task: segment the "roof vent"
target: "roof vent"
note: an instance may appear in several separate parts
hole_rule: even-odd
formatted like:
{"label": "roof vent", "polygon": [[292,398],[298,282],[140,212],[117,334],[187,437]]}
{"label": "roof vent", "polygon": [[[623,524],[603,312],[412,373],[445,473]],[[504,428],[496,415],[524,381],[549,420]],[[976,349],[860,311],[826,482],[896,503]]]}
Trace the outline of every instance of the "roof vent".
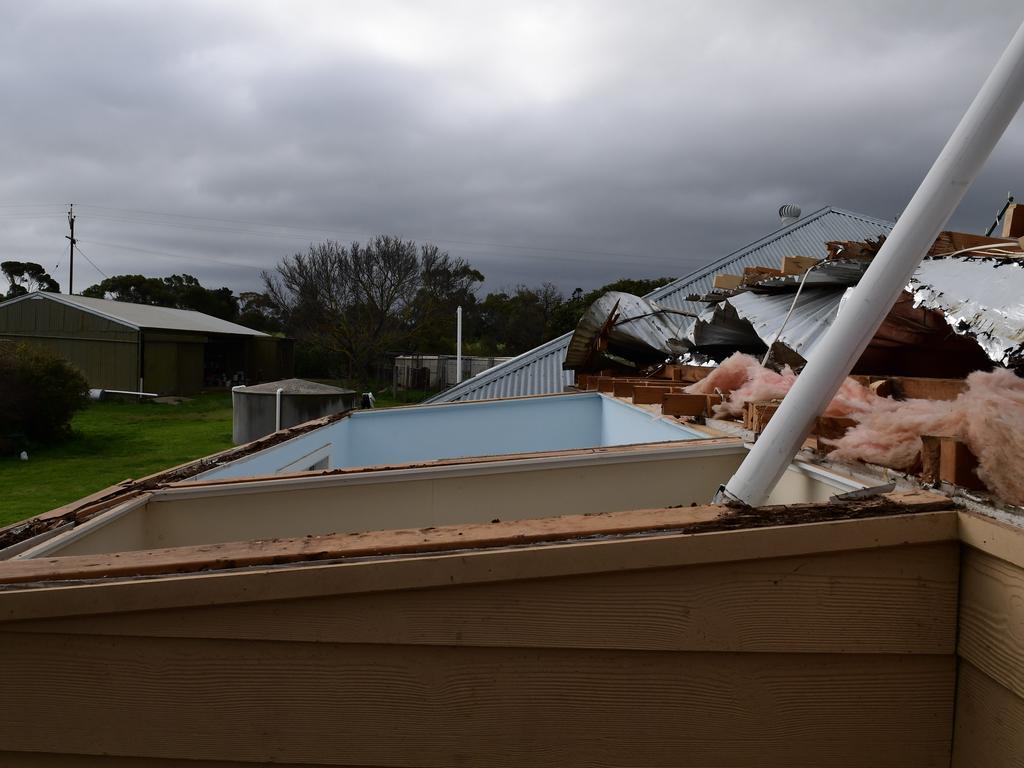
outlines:
{"label": "roof vent", "polygon": [[801,209],[798,205],[792,204],[784,204],[778,209],[778,214],[783,225],[787,225],[793,223],[801,217]]}

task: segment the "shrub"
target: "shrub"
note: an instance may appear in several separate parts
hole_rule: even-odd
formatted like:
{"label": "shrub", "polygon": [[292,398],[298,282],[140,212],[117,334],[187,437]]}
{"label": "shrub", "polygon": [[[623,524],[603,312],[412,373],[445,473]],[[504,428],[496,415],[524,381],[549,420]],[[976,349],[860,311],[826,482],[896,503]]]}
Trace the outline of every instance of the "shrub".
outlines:
{"label": "shrub", "polygon": [[63,360],[36,348],[23,344],[13,345],[0,343],[0,438],[42,443],[52,442],[68,435],[70,418],[88,403],[88,384],[80,372]]}

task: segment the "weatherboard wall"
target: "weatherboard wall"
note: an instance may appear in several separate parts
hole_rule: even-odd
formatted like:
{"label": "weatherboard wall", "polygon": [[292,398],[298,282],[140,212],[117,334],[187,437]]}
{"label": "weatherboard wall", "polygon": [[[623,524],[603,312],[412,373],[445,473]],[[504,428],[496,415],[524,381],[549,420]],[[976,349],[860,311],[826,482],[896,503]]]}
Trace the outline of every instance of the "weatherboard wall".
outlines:
{"label": "weatherboard wall", "polygon": [[961,530],[969,537],[962,556],[958,644],[959,661],[953,767],[985,766],[989,768],[1019,768],[1024,765],[1024,529],[965,514],[961,516]]}
{"label": "weatherboard wall", "polygon": [[0,643],[8,695],[0,698],[0,756],[12,763],[76,755],[115,759],[368,766],[730,766],[886,768],[948,765],[953,718],[958,544],[945,538],[941,520],[871,519],[786,530],[766,529],[569,543],[168,578],[47,587],[0,593]]}

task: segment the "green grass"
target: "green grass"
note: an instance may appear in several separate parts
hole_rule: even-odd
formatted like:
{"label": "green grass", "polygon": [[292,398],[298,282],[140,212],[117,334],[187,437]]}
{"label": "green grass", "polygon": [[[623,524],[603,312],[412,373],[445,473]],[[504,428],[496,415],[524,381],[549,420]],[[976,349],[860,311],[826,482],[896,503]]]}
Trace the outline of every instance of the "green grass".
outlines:
{"label": "green grass", "polygon": [[28,461],[5,457],[0,459],[0,525],[5,525],[47,511],[128,478],[137,478],[231,447],[231,400],[229,392],[203,395],[179,405],[149,403],[93,402],[72,420],[73,437],[59,445],[30,451]]}
{"label": "green grass", "polygon": [[418,404],[432,395],[437,393],[420,390],[413,390],[398,390],[397,397],[392,395],[390,391],[382,391],[378,394],[375,393],[375,407],[379,408],[383,408]]}
{"label": "green grass", "polygon": [[[72,437],[59,445],[29,451],[29,461],[21,461],[16,457],[0,457],[0,527],[47,511],[129,478],[139,478],[231,447],[232,414],[230,393],[203,394],[182,404],[100,402],[91,404],[72,419]],[[377,399],[377,408],[417,403],[429,395],[425,391],[401,391],[399,401],[383,396]]]}

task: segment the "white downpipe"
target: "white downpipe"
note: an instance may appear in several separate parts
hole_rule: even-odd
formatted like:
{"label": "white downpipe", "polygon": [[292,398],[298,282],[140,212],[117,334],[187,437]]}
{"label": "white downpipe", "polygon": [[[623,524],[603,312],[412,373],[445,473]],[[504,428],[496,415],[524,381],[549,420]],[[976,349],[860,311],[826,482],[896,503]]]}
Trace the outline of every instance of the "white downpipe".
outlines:
{"label": "white downpipe", "polygon": [[1024,28],[1022,24],[881,248],[787,396],[735,474],[719,492],[717,500],[737,500],[753,506],[762,505],[802,445],[816,418],[823,412],[877,330],[1024,100]]}
{"label": "white downpipe", "polygon": [[275,431],[279,431],[281,428],[281,412],[283,388],[277,388],[275,394]]}
{"label": "white downpipe", "polygon": [[456,362],[457,367],[456,376],[456,383],[462,383],[462,307],[458,305],[457,312],[457,339]]}

